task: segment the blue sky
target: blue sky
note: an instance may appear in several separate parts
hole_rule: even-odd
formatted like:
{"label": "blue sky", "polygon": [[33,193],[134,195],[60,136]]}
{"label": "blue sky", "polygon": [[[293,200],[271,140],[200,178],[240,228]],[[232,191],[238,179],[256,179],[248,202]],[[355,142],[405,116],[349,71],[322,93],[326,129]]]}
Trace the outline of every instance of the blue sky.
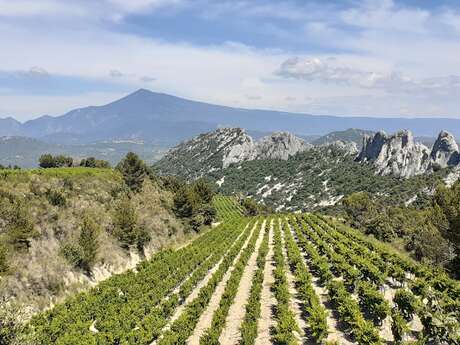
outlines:
{"label": "blue sky", "polygon": [[437,116],[460,117],[460,5],[459,1],[411,0],[399,1],[383,0],[349,1],[201,0],[0,0],[0,117],[12,116],[23,121],[45,114],[60,115],[75,107],[104,104],[142,87],[193,99],[233,106],[274,109],[319,114],[387,116]]}

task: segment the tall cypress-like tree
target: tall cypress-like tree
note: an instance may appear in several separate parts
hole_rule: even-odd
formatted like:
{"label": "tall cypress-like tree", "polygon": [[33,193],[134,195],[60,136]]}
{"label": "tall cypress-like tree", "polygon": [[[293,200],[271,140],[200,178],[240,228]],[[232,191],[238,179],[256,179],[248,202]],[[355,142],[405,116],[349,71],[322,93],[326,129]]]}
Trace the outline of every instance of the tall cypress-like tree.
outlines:
{"label": "tall cypress-like tree", "polygon": [[85,215],[83,219],[83,223],[78,241],[79,246],[81,247],[82,253],[82,262],[81,264],[82,268],[89,272],[95,264],[97,254],[99,247],[98,237],[100,232],[100,227],[92,217]]}

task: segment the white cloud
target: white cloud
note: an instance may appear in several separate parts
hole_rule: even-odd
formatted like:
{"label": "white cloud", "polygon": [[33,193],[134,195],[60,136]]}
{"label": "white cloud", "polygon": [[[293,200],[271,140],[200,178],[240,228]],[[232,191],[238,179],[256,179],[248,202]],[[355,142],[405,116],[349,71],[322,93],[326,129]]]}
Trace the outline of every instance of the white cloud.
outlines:
{"label": "white cloud", "polygon": [[335,83],[367,89],[379,89],[392,94],[416,93],[433,94],[449,94],[453,96],[460,94],[460,76],[435,77],[417,80],[398,72],[370,71],[366,71],[349,66],[340,65],[337,59],[303,58],[295,57],[288,59],[282,63],[276,74],[282,77],[298,79],[309,81],[319,81],[325,83]]}

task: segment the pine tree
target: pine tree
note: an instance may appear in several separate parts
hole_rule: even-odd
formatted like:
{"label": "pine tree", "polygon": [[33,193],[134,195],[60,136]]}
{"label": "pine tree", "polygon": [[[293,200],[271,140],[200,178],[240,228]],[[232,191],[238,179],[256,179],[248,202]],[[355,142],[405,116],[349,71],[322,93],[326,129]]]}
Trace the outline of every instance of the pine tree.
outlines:
{"label": "pine tree", "polygon": [[143,181],[147,177],[148,173],[148,169],[144,162],[133,152],[129,152],[123,160],[117,165],[117,169],[122,173],[124,181],[129,188],[134,192],[138,192],[142,189]]}

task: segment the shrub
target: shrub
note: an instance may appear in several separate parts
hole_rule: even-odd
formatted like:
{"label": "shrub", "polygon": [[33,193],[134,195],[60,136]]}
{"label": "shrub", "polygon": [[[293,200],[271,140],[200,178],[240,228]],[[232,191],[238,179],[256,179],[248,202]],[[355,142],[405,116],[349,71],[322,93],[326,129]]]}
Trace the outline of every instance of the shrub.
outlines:
{"label": "shrub", "polygon": [[9,200],[0,200],[0,218],[3,218],[5,225],[5,230],[6,242],[15,249],[19,250],[28,249],[32,238],[36,237],[38,233],[35,228],[32,220],[29,214],[28,208],[25,201],[13,198]]}
{"label": "shrub", "polygon": [[55,206],[62,207],[66,206],[67,200],[66,202],[66,198],[61,192],[54,190],[52,190],[48,189],[45,194],[48,201],[51,205]]}
{"label": "shrub", "polygon": [[9,267],[7,261],[7,250],[5,246],[1,244],[0,245],[0,274],[4,274],[4,273],[8,272]]}
{"label": "shrub", "polygon": [[99,160],[94,157],[89,157],[85,159],[81,159],[80,166],[84,167],[95,168],[110,168],[110,164],[108,161],[104,160]]}
{"label": "shrub", "polygon": [[63,245],[60,251],[62,256],[66,259],[68,263],[74,267],[81,267],[82,263],[84,259],[84,254],[82,248],[78,245],[74,243],[65,243],[67,244]]}
{"label": "shrub", "polygon": [[242,206],[244,207],[246,215],[249,216],[256,216],[259,212],[259,208],[257,203],[251,198],[245,198],[242,202]]}

